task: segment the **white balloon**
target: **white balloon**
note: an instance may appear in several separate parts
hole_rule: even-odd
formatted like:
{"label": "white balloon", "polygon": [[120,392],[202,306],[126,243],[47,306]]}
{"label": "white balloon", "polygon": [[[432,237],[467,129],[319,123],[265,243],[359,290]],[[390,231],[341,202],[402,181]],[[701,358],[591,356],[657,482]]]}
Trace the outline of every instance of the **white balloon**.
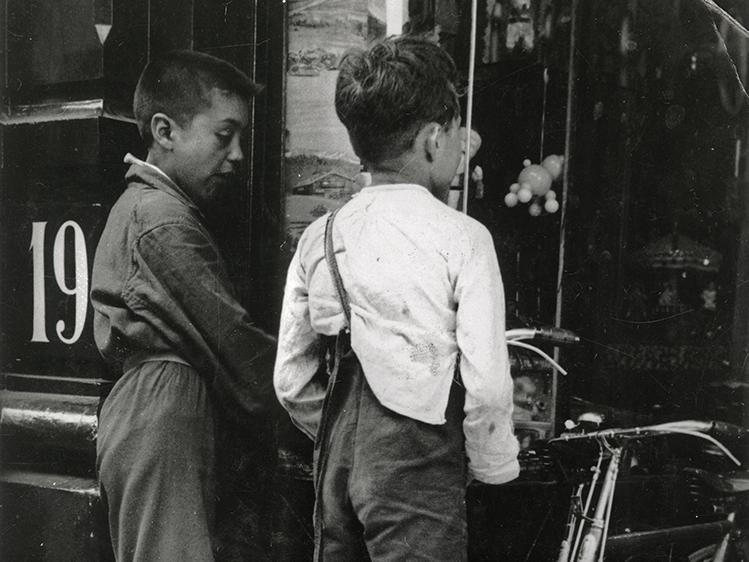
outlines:
{"label": "white balloon", "polygon": [[558,211],[559,207],[559,202],[555,199],[549,199],[545,202],[544,207],[544,209],[549,213],[554,213]]}

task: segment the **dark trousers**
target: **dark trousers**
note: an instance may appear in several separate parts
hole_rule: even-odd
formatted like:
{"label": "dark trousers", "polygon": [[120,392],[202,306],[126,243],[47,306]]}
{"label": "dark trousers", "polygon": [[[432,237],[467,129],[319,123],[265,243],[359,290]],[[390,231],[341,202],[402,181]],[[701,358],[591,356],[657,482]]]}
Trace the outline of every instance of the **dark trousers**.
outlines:
{"label": "dark trousers", "polygon": [[323,414],[323,422],[315,445],[316,495],[315,520],[316,539],[315,560],[355,562],[362,560],[389,561],[415,561],[419,560],[459,562],[467,559],[467,539],[465,499],[466,467],[462,426],[464,397],[460,387],[454,384],[446,414],[447,424],[437,426],[426,424],[398,414],[382,406],[372,392],[353,352],[349,351],[341,361],[340,368],[331,378]]}
{"label": "dark trousers", "polygon": [[102,407],[97,440],[97,466],[103,498],[108,507],[109,525],[115,555],[118,561],[213,561],[211,534],[214,512],[214,413],[205,383],[192,368],[175,362],[154,361],[144,363],[127,372],[116,384]]}

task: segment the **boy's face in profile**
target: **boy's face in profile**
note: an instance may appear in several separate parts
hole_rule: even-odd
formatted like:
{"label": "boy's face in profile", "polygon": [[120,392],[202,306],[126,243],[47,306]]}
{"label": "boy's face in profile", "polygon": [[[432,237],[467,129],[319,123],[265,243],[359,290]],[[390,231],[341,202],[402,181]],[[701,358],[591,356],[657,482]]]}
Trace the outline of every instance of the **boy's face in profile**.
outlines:
{"label": "boy's face in profile", "polygon": [[237,182],[240,165],[244,157],[241,142],[243,131],[248,127],[249,113],[247,103],[241,96],[213,88],[210,93],[210,105],[195,115],[184,127],[176,125],[173,137],[173,157],[172,176],[175,181],[193,200],[202,209],[206,209]]}

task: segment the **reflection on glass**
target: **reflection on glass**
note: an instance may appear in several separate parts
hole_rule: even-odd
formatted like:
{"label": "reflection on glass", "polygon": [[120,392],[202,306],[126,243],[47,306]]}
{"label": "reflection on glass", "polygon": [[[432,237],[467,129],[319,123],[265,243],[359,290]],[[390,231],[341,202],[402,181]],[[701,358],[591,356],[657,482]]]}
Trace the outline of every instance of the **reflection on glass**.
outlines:
{"label": "reflection on glass", "polygon": [[366,0],[335,0],[329,1],[289,0],[289,19],[286,106],[286,250],[293,251],[299,238],[308,224],[347,200],[355,190],[354,178],[359,171],[359,163],[350,144],[346,130],[335,115],[334,96],[338,64],[346,49],[365,46],[371,18]]}

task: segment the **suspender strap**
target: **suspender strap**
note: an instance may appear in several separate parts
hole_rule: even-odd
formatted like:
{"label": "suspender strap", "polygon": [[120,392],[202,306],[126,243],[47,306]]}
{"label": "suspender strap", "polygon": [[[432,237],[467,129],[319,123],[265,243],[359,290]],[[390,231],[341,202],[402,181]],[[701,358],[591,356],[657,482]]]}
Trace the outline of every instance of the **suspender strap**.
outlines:
{"label": "suspender strap", "polygon": [[336,257],[334,251],[332,233],[333,221],[339,209],[335,209],[328,217],[325,229],[325,257],[341,303],[347,322],[348,329],[350,329],[351,323],[351,315],[349,299],[344,287],[338,266]]}
{"label": "suspender strap", "polygon": [[350,349],[348,341],[348,335],[350,324],[350,306],[347,294],[344,288],[334,252],[332,236],[332,226],[337,209],[328,216],[326,224],[324,246],[326,261],[347,321],[347,326],[338,333],[335,343],[334,361],[332,367],[328,364],[328,371],[329,377],[325,396],[322,407],[321,418],[314,444],[313,465],[313,475],[315,487],[315,502],[314,517],[315,543],[314,562],[322,562],[322,553],[321,546],[323,525],[322,516],[323,496],[321,486],[322,476],[327,468],[328,460],[330,433],[330,426],[336,414],[333,400],[340,401],[338,397],[334,395],[335,389],[339,381],[341,361],[346,352]]}

